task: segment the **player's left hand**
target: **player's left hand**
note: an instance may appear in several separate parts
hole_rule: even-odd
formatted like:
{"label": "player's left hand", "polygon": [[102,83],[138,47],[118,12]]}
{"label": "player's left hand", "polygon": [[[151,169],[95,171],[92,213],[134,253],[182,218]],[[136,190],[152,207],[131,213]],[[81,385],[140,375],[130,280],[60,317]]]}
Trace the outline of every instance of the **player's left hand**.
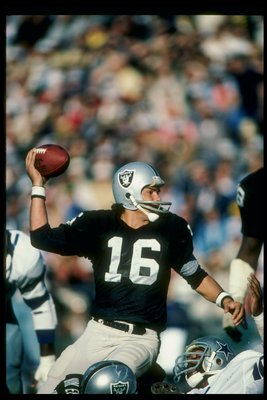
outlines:
{"label": "player's left hand", "polygon": [[55,362],[55,355],[50,355],[46,356],[41,356],[40,359],[40,363],[35,373],[33,383],[33,387],[36,387],[43,383],[47,380],[48,374],[49,371]]}
{"label": "player's left hand", "polygon": [[224,313],[228,313],[232,314],[232,321],[234,326],[238,326],[239,325],[244,321],[245,317],[245,310],[243,304],[230,298],[231,297],[227,297],[222,301],[222,305],[224,312]]}

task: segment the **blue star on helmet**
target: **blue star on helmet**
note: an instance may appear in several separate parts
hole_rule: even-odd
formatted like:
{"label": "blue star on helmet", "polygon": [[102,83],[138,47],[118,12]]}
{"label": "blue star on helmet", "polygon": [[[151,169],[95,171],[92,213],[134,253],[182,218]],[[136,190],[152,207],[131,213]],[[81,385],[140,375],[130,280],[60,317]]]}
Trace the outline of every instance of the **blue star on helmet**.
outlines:
{"label": "blue star on helmet", "polygon": [[218,350],[217,351],[217,352],[221,352],[225,354],[225,357],[228,362],[228,358],[230,355],[234,355],[234,354],[229,347],[228,344],[224,343],[221,343],[221,342],[217,340],[216,343],[220,346]]}

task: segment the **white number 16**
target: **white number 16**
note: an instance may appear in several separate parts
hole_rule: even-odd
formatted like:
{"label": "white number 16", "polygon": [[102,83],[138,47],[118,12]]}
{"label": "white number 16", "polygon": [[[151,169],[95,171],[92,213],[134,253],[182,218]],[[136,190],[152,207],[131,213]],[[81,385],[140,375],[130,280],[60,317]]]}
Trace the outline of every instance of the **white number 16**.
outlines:
{"label": "white number 16", "polygon": [[[159,269],[159,265],[154,259],[142,257],[142,248],[149,248],[154,251],[160,251],[160,245],[157,240],[153,239],[138,239],[134,244],[133,249],[133,253],[129,276],[129,279],[133,282],[137,284],[152,285],[156,280]],[[105,272],[105,280],[113,282],[121,282],[121,274],[117,272],[120,263],[121,257],[122,244],[123,240],[121,237],[112,237],[108,242],[108,247],[112,248],[111,258],[111,262],[109,268],[109,272]],[[146,272],[146,275],[141,275],[141,269]]]}

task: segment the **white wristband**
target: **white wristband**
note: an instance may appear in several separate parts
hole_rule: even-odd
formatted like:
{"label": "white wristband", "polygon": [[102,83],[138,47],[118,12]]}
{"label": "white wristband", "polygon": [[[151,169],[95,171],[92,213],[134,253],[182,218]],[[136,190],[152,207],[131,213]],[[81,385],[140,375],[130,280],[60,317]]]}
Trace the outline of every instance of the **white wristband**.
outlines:
{"label": "white wristband", "polygon": [[55,355],[49,355],[45,356],[40,356],[40,360],[42,363],[43,364],[47,364],[49,365],[55,362],[56,358]]}
{"label": "white wristband", "polygon": [[42,186],[32,186],[31,198],[32,197],[38,197],[43,198],[45,199],[46,197],[45,188]]}
{"label": "white wristband", "polygon": [[232,298],[232,297],[229,293],[222,291],[224,292],[219,293],[219,294],[216,299],[215,302],[218,307],[222,308],[222,301],[225,297],[229,297]]}

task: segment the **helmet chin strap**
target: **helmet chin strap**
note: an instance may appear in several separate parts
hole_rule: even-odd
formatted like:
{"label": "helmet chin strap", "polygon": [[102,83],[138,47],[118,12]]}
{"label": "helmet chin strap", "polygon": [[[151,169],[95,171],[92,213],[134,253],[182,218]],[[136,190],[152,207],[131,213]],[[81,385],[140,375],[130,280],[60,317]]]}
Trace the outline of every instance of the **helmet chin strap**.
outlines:
{"label": "helmet chin strap", "polygon": [[159,217],[160,216],[156,214],[151,212],[146,211],[144,208],[139,205],[138,204],[137,208],[147,215],[148,218],[150,222],[152,222],[156,221]]}
{"label": "helmet chin strap", "polygon": [[198,372],[192,375],[188,378],[186,376],[186,380],[188,384],[191,388],[195,388],[203,379],[204,378],[202,373]]}
{"label": "helmet chin strap", "polygon": [[159,217],[159,215],[155,213],[150,212],[146,210],[139,204],[137,202],[133,196],[132,196],[129,192],[127,197],[128,197],[132,202],[134,206],[145,214],[146,214],[150,222],[152,222],[156,221]]}

